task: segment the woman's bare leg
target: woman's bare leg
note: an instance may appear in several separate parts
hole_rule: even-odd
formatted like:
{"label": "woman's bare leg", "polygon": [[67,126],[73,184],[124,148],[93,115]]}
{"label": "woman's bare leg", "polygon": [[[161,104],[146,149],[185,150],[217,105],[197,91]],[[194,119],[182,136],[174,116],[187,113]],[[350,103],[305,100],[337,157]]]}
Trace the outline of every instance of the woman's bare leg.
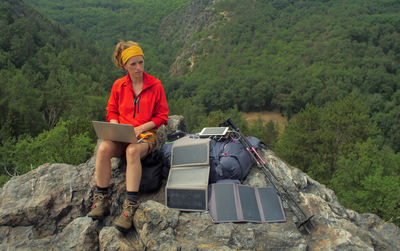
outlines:
{"label": "woman's bare leg", "polygon": [[142,143],[138,144],[130,144],[126,149],[126,158],[127,162],[126,175],[126,190],[130,192],[138,192],[141,179],[142,172],[141,159],[145,157],[148,153],[149,147],[147,143]]}
{"label": "woman's bare leg", "polygon": [[111,176],[111,157],[119,157],[123,154],[126,144],[124,143],[117,142],[106,140],[102,142],[98,148],[96,159],[95,169],[95,173],[96,185],[103,188],[108,187]]}

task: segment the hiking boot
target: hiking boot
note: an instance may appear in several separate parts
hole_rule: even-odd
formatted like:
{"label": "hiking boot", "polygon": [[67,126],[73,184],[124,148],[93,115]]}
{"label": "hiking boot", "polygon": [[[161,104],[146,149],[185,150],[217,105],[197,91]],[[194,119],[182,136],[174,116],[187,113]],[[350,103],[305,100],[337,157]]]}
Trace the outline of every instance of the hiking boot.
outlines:
{"label": "hiking boot", "polygon": [[140,203],[138,202],[133,202],[129,200],[125,199],[123,206],[123,211],[121,215],[114,221],[114,225],[119,231],[124,232],[128,231],[132,226],[133,224],[133,217]]}
{"label": "hiking boot", "polygon": [[107,194],[95,193],[92,200],[93,204],[92,203],[91,211],[86,215],[89,217],[90,217],[95,220],[100,220],[104,218],[104,216],[108,215],[110,210],[110,204],[109,199]]}

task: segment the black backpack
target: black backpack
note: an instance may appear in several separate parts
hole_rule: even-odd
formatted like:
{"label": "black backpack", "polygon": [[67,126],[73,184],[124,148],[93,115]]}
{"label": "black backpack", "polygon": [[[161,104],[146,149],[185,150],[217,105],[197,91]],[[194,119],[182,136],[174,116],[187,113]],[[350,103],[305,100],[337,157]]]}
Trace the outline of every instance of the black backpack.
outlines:
{"label": "black backpack", "polygon": [[230,139],[218,140],[220,141],[212,140],[210,143],[210,173],[209,182],[214,183],[220,180],[228,179],[231,180],[243,180],[247,175],[254,163],[254,162],[251,156],[248,152],[238,140]]}
{"label": "black backpack", "polygon": [[139,188],[139,192],[146,193],[154,192],[161,188],[163,175],[162,176],[163,166],[163,157],[160,153],[159,150],[155,149],[144,159],[141,161],[142,165],[142,175],[140,184]]}
{"label": "black backpack", "polygon": [[[142,167],[142,174],[141,181],[139,187],[139,192],[144,193],[149,193],[157,191],[161,187],[162,183],[163,160],[163,156],[159,150],[155,149],[154,151],[147,156],[141,161]],[[126,157],[125,155],[121,157],[120,167],[126,167]]]}

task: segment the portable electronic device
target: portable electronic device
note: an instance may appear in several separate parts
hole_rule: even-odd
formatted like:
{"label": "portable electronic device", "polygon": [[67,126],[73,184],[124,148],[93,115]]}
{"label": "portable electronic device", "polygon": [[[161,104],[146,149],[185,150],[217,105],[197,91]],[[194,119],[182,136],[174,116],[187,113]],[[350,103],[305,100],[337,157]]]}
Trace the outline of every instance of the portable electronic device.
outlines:
{"label": "portable electronic device", "polygon": [[105,122],[103,121],[92,121],[95,131],[99,139],[115,141],[119,142],[132,143],[138,143],[138,141],[135,135],[135,133],[133,125],[122,124]]}
{"label": "portable electronic device", "polygon": [[206,127],[202,129],[202,130],[199,134],[200,137],[203,138],[215,136],[225,136],[228,131],[229,127]]}

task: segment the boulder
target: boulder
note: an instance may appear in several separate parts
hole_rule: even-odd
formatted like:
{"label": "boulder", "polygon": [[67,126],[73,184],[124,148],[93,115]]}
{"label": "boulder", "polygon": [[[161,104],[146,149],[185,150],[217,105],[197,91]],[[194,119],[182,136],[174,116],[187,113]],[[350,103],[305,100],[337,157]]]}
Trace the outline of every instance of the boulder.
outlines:
{"label": "boulder", "polygon": [[[303,210],[309,215],[315,215],[312,219],[314,227],[310,234],[303,233],[295,226],[296,218],[289,209],[287,204],[283,203],[287,221],[282,223],[265,223],[261,224],[247,223],[213,223],[209,212],[184,212],[166,207],[164,202],[165,182],[158,192],[140,195],[142,202],[134,218],[134,228],[127,233],[121,233],[112,226],[112,221],[120,214],[125,188],[125,170],[119,166],[120,159],[112,159],[112,177],[110,187],[111,199],[111,214],[102,221],[95,221],[85,216],[89,210],[93,193],[95,156],[78,166],[57,163],[45,164],[26,174],[13,178],[0,189],[0,250],[164,250],[385,250],[400,250],[400,230],[396,225],[384,221],[374,214],[360,214],[341,205],[333,191],[312,179],[304,173],[281,160],[271,150],[263,149],[260,152],[274,174],[287,189]],[[270,185],[263,171],[255,166],[243,183],[250,186],[261,187]],[[169,125],[161,130],[159,142],[164,142],[167,135],[177,130],[185,130],[182,116],[171,116]]]}

